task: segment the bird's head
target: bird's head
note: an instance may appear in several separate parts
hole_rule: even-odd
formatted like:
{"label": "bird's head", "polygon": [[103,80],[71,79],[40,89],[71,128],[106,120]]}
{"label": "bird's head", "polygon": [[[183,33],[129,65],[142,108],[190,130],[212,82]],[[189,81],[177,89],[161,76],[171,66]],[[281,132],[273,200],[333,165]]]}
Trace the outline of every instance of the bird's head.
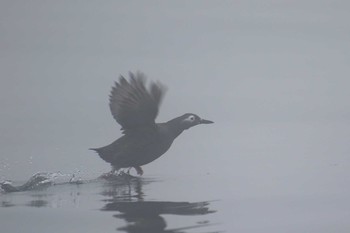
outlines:
{"label": "bird's head", "polygon": [[208,120],[206,120],[201,118],[197,115],[192,113],[187,113],[179,117],[179,121],[180,125],[183,129],[188,129],[194,126],[201,124],[210,124],[215,122]]}

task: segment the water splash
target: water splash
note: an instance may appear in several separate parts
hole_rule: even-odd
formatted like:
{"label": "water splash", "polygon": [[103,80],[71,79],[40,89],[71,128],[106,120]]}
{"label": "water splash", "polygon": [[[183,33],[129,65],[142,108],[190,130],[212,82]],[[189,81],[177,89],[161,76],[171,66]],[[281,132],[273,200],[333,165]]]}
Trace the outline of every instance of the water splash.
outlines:
{"label": "water splash", "polygon": [[0,188],[6,192],[18,192],[36,189],[43,188],[54,185],[70,183],[79,184],[83,183],[82,179],[81,178],[77,178],[75,174],[64,174],[60,172],[53,172],[55,173],[47,172],[41,172],[34,174],[29,180],[22,185],[16,186],[10,181],[8,180],[5,181],[0,183]]}

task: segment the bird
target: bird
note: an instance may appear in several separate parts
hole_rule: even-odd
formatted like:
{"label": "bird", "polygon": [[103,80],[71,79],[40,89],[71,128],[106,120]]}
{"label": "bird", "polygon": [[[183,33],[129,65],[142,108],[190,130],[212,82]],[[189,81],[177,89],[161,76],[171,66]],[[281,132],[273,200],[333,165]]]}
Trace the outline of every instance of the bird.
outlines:
{"label": "bird", "polygon": [[141,166],[145,165],[155,160],[164,154],[171,146],[174,140],[185,130],[197,125],[215,123],[212,121],[200,118],[197,114],[187,113],[163,123],[156,123],[155,120],[158,114],[160,105],[167,89],[160,81],[155,82],[151,81],[147,87],[146,82],[146,76],[140,72],[133,73],[129,71],[129,80],[120,74],[119,81],[116,81],[109,95],[109,106],[113,117],[117,123],[121,125],[122,136],[110,144],[99,148],[89,148],[97,153],[101,159],[112,165],[111,174],[118,173],[122,169],[128,168],[128,174],[131,168],[135,169],[138,175],[142,176],[143,172]]}

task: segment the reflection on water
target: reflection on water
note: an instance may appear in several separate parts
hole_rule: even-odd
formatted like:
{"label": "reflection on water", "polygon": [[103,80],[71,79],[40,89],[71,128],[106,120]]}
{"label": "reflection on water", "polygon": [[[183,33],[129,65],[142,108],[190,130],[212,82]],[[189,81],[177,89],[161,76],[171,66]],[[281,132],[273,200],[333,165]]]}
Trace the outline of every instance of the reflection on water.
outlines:
{"label": "reflection on water", "polygon": [[1,207],[11,207],[16,206],[14,204],[8,201],[2,201],[1,203]]}
{"label": "reflection on water", "polygon": [[104,211],[115,211],[120,213],[114,215],[116,218],[125,220],[127,222],[127,226],[118,228],[117,230],[133,233],[150,232],[158,233],[163,232],[172,233],[170,232],[178,233],[183,232],[187,229],[202,227],[209,225],[209,221],[203,221],[192,226],[183,227],[170,230],[166,230],[167,224],[165,220],[161,215],[166,214],[187,216],[204,215],[215,212],[216,211],[209,210],[209,202],[187,202],[155,201],[148,201],[144,200],[146,195],[142,190],[143,186],[153,181],[136,177],[129,178],[125,177],[116,180],[107,184],[102,194],[110,199],[104,200],[108,203],[101,209]]}
{"label": "reflection on water", "polygon": [[[159,201],[153,196],[147,194],[147,190],[156,191],[151,184],[156,184],[165,183],[160,187],[163,189],[169,188],[166,181],[162,182],[156,179],[135,177],[127,175],[123,175],[107,177],[103,179],[87,180],[83,182],[71,182],[70,176],[64,176],[65,179],[58,181],[57,178],[62,176],[52,176],[52,173],[37,173],[22,185],[15,186],[11,183],[7,182],[2,183],[3,192],[0,196],[0,208],[13,208],[17,207],[22,208],[47,208],[50,212],[50,208],[61,208],[94,210],[98,209],[105,214],[111,212],[116,221],[111,223],[116,225],[115,230],[119,232],[139,233],[150,232],[154,233],[167,232],[180,233],[192,231],[198,227],[203,232],[204,227],[213,225],[205,215],[216,212],[209,208],[211,202],[191,202]],[[186,223],[179,223],[171,224],[174,220],[176,216],[184,218]],[[97,210],[97,214],[102,213]],[[124,222],[121,226],[121,221]]]}
{"label": "reflection on water", "polygon": [[44,200],[33,200],[29,202],[28,202],[27,206],[34,207],[44,207],[48,205],[48,202]]}

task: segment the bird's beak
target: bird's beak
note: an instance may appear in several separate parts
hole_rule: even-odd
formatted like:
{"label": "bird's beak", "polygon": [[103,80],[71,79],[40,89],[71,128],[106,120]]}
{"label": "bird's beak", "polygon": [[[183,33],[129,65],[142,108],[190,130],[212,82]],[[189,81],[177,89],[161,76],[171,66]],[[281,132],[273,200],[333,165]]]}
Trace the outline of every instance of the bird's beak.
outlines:
{"label": "bird's beak", "polygon": [[210,124],[215,123],[213,121],[202,119],[200,119],[200,124]]}

